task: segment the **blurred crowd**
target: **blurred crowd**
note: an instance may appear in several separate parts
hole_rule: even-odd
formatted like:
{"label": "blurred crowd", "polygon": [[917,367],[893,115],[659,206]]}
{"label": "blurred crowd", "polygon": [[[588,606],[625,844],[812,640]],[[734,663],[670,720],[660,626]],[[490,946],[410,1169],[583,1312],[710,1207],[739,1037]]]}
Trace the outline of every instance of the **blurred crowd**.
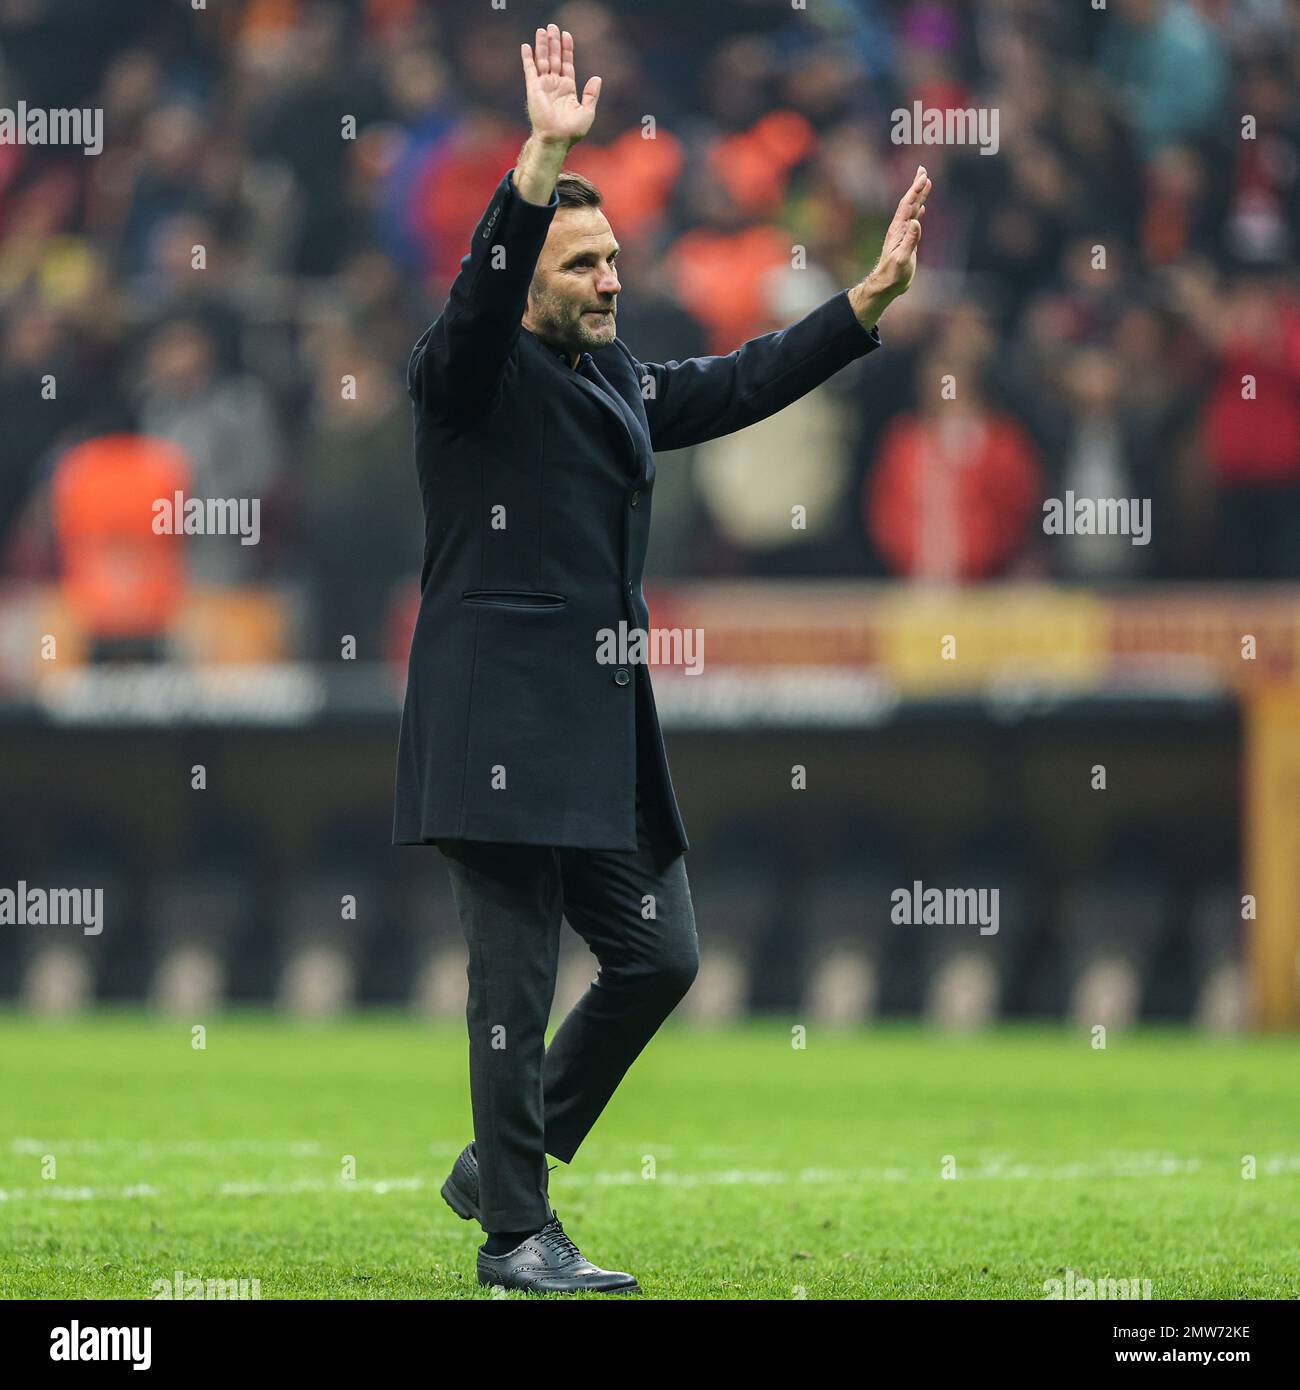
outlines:
{"label": "blurred crowd", "polygon": [[[0,579],[73,581],[129,495],[261,499],[260,544],[187,543],[130,592],[163,614],[178,584],[271,585],[300,599],[304,650],[337,654],[340,634],[355,634],[366,656],[394,651],[417,584],[423,540],[404,378],[411,345],[439,309],[490,195],[527,137],[518,44],[549,19],[574,32],[580,80],[599,72],[605,82],[596,127],[568,161],[599,184],[622,253],[619,334],[645,362],[724,352],[792,321],[870,270],[892,211],[919,162],[933,178],[916,285],[881,321],[883,347],[780,415],[745,432],[658,460],[651,578],[794,575],[974,581],[1012,576],[1075,582],[1300,578],[1300,116],[1296,8],[1286,0],[1112,0],[1104,9],[1052,0],[817,0],[651,0],[285,0],[0,0],[0,107],[102,107],[104,152],[0,143]],[[1043,500],[1070,496],[1150,499],[1150,544],[1129,536],[1044,535]],[[999,148],[892,142],[893,111],[986,107],[998,115]],[[109,630],[124,601],[106,564],[83,599]]]}

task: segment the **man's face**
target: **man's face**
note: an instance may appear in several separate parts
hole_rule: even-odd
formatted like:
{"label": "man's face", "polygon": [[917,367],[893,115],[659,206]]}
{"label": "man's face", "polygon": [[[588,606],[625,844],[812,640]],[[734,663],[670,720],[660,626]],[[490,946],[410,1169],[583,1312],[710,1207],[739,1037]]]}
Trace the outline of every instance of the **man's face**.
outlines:
{"label": "man's face", "polygon": [[562,208],[554,214],[532,281],[523,326],[547,343],[575,355],[610,345],[616,337],[617,296],[621,288],[616,269],[619,248],[607,219],[598,207]]}

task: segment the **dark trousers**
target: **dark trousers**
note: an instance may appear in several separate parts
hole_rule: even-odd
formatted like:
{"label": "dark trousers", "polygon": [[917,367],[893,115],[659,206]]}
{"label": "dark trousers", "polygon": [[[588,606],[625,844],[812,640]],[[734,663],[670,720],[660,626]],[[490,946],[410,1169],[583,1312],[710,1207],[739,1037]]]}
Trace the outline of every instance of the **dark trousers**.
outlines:
{"label": "dark trousers", "polygon": [[[480,1219],[486,1232],[538,1229],[550,1219],[546,1154],[569,1163],[631,1064],[693,983],[698,967],[698,941],[683,855],[661,847],[653,812],[637,794],[637,851],[605,851],[459,840],[440,842],[469,951],[467,1012],[472,1108],[479,1173]],[[554,997],[562,915],[588,944],[600,966],[596,978],[545,1048],[545,1033]]]}
{"label": "dark trousers", "polygon": [[1226,578],[1249,580],[1293,580],[1300,577],[1300,487],[1279,485],[1271,487],[1251,486],[1222,489],[1217,500],[1217,528],[1222,573]]}

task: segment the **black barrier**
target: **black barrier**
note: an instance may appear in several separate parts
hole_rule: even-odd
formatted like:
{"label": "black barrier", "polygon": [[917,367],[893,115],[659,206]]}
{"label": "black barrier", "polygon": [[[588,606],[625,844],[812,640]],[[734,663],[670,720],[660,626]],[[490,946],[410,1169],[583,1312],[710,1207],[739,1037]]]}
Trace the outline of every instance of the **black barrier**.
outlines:
{"label": "black barrier", "polygon": [[[1098,699],[894,701],[875,721],[818,722],[809,711],[755,713],[756,727],[723,729],[697,707],[665,719],[675,784],[692,840],[688,862],[700,912],[736,952],[751,1009],[790,1008],[806,1000],[818,951],[840,940],[873,954],[879,1014],[916,1014],[956,944],[977,940],[997,973],[999,1016],[1060,1016],[1073,973],[1113,940],[1137,975],[1144,1018],[1188,1019],[1207,973],[1241,956],[1241,925],[1236,912],[1240,757],[1236,708],[1229,699],[1111,695]],[[0,738],[7,798],[0,808],[0,919],[9,893],[11,917],[0,933],[0,997],[19,997],[33,952],[63,934],[85,955],[97,999],[144,999],[169,948],[199,942],[216,954],[231,1002],[267,1001],[296,942],[335,941],[350,965],[355,1003],[410,1003],[413,962],[435,932],[457,939],[443,863],[435,850],[390,845],[395,718],[392,696],[345,682],[327,699],[247,704],[219,719],[175,695],[117,705],[99,689],[87,705],[9,707]],[[101,889],[105,922],[98,934],[21,918],[20,884],[26,893]],[[1000,919],[926,931],[926,902],[966,885],[973,894],[1000,889]],[[1096,765],[1112,772],[1104,792],[1089,782]]]}

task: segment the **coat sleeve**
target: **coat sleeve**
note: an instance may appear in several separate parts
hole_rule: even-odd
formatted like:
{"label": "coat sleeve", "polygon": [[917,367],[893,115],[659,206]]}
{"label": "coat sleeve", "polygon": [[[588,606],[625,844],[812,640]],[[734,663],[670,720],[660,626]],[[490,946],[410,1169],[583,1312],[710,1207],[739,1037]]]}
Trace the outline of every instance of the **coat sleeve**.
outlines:
{"label": "coat sleeve", "polygon": [[522,197],[513,183],[513,168],[502,178],[473,234],[469,253],[463,257],[443,311],[416,343],[408,367],[408,389],[418,408],[470,413],[490,408],[500,388],[504,367],[518,344],[529,285],[559,201],[554,191],[549,205],[534,205]]}
{"label": "coat sleeve", "polygon": [[811,391],[852,361],[882,345],[877,327],[867,332],[857,320],[845,289],[787,328],[752,339],[728,355],[695,358],[661,364],[634,362],[654,450],[671,450],[701,443],[733,432],[772,415]]}

